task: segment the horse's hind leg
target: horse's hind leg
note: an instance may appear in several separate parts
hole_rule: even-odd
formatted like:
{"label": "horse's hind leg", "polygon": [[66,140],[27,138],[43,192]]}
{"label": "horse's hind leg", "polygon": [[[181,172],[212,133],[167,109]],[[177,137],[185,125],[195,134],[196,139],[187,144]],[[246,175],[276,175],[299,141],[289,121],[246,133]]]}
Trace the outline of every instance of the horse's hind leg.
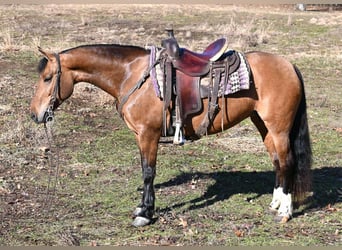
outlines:
{"label": "horse's hind leg", "polygon": [[272,211],[278,212],[278,219],[282,220],[284,216],[284,218],[288,220],[292,214],[292,204],[291,195],[284,192],[284,190],[288,190],[286,183],[284,183],[284,167],[282,166],[287,166],[286,161],[280,161],[280,157],[282,159],[284,158],[283,154],[279,157],[278,152],[288,152],[284,154],[289,156],[288,148],[289,150],[289,144],[285,142],[288,140],[286,137],[280,140],[286,143],[282,145],[283,146],[279,145],[279,136],[276,136],[277,148],[272,135],[266,127],[264,121],[260,117],[256,111],[254,111],[251,116],[251,120],[257,128],[261,135],[264,143],[272,161],[275,171],[275,183],[272,200],[269,207]]}
{"label": "horse's hind leg", "polygon": [[276,152],[273,140],[271,135],[265,125],[263,121],[260,117],[256,111],[254,111],[251,115],[251,119],[254,124],[257,128],[262,137],[262,139],[271,159],[276,173],[275,184],[273,192],[273,197],[269,207],[272,211],[277,211],[280,205],[280,197],[281,195],[278,188],[279,186],[279,163],[278,156]]}
{"label": "horse's hind leg", "polygon": [[285,121],[292,120],[289,118],[282,122],[275,120],[267,122],[267,121],[264,122],[265,126],[268,130],[267,136],[272,137],[274,152],[272,159],[275,167],[276,176],[275,187],[273,195],[273,199],[270,205],[270,209],[277,210],[277,215],[276,220],[283,223],[287,222],[292,216],[293,211],[292,194],[292,190],[294,178],[295,170],[295,164],[291,150],[290,143],[290,130],[291,124]]}
{"label": "horse's hind leg", "polygon": [[291,149],[290,151],[289,133],[273,133],[272,136],[278,157],[277,162],[278,166],[276,170],[277,181],[275,189],[275,193],[276,197],[279,197],[279,202],[278,215],[277,219],[281,222],[286,222],[292,217],[293,207],[292,200],[291,187],[293,186],[294,164]]}

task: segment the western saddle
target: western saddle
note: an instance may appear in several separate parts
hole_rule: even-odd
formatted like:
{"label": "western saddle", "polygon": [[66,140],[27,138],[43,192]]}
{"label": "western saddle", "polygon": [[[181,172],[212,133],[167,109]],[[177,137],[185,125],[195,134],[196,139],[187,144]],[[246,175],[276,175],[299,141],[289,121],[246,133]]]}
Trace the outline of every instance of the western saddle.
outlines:
{"label": "western saddle", "polygon": [[[209,99],[208,112],[200,127],[196,132],[197,139],[207,133],[208,129],[219,110],[218,104],[217,104],[221,82],[227,83],[229,75],[237,70],[240,65],[240,58],[236,51],[227,51],[228,46],[225,38],[218,39],[212,43],[201,53],[197,53],[184,48],[180,48],[171,28],[168,32],[169,37],[162,41],[163,53],[161,57],[161,67],[164,72],[164,84],[163,88],[164,104],[164,121],[166,120],[166,111],[170,106],[172,101],[172,121],[175,128],[174,135],[174,144],[181,144],[184,142],[182,134],[182,121],[189,115],[197,113],[203,110],[200,89],[205,88],[202,92],[207,93],[204,97]],[[210,84],[205,87],[200,86],[200,80],[205,77],[210,77]],[[166,121],[164,124],[163,134],[166,136],[169,130],[166,126]]]}
{"label": "western saddle", "polygon": [[211,62],[215,62],[223,55],[227,48],[226,39],[222,38],[217,40],[211,44],[200,54],[189,50],[185,48],[179,48],[178,44],[175,38],[170,38],[163,41],[162,45],[166,50],[167,55],[172,59],[173,66],[177,69],[188,75],[196,77],[205,75],[209,73],[210,67]]}

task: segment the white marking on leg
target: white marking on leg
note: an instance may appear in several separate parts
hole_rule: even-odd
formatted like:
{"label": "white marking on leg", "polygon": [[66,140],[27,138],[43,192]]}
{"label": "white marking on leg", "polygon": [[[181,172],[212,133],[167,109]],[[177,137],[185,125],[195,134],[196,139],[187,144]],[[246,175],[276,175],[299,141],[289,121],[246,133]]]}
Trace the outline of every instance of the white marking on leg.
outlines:
{"label": "white marking on leg", "polygon": [[291,193],[286,194],[282,193],[281,199],[280,206],[278,210],[278,216],[291,218],[292,216],[293,210],[292,197]]}
{"label": "white marking on leg", "polygon": [[143,208],[137,207],[133,213],[134,218],[135,217],[140,215],[139,214],[144,210],[142,209]]}
{"label": "white marking on leg", "polygon": [[279,188],[274,188],[273,195],[273,197],[272,202],[271,202],[269,207],[273,210],[277,210],[279,207],[281,203],[281,199],[283,194],[283,188],[281,187],[277,187]]}

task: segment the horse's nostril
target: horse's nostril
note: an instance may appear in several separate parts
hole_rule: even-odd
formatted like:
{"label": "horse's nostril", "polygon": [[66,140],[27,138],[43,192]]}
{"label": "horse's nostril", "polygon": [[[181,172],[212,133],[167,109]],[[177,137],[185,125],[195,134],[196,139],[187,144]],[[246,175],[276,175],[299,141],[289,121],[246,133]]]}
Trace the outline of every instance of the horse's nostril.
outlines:
{"label": "horse's nostril", "polygon": [[31,113],[31,117],[34,122],[38,123],[38,118],[36,114],[35,113]]}

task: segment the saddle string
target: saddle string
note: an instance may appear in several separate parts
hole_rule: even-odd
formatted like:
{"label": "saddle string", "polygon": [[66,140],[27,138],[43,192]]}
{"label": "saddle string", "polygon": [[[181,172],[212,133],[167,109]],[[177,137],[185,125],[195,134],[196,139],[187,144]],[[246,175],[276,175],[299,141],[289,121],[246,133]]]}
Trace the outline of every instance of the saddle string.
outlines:
{"label": "saddle string", "polygon": [[218,98],[219,91],[222,91],[221,96],[222,103],[221,126],[222,132],[224,129],[224,117],[226,109],[225,98],[224,94],[226,89],[226,84],[220,85],[223,76],[225,84],[228,80],[229,64],[226,58],[222,64],[217,64],[211,63],[210,68],[209,74],[210,80],[209,85],[208,106],[207,115],[205,116],[196,132],[196,134],[200,136],[204,135],[208,135],[209,126],[211,126],[218,112],[221,110],[218,103],[219,97]]}
{"label": "saddle string", "polygon": [[[225,96],[227,84],[222,84],[221,91],[222,91],[221,95],[222,107],[221,124],[221,129],[223,133],[224,129],[224,117],[227,111],[226,108],[226,99],[228,102],[228,98],[225,98]],[[227,83],[228,81],[229,64],[227,63],[226,62],[225,66],[224,83]],[[228,114],[226,115],[228,116]],[[228,119],[228,117],[226,118]]]}
{"label": "saddle string", "polygon": [[[162,88],[163,94],[163,99],[164,103],[163,110],[163,130],[162,132],[164,136],[167,136],[168,132],[166,131],[168,130],[167,125],[167,117],[166,119],[167,114],[166,110],[167,110],[169,106],[171,101],[172,89],[172,68],[171,63],[168,59],[167,57],[162,57],[160,63],[163,73],[163,90]],[[172,116],[172,111],[170,115]]]}

